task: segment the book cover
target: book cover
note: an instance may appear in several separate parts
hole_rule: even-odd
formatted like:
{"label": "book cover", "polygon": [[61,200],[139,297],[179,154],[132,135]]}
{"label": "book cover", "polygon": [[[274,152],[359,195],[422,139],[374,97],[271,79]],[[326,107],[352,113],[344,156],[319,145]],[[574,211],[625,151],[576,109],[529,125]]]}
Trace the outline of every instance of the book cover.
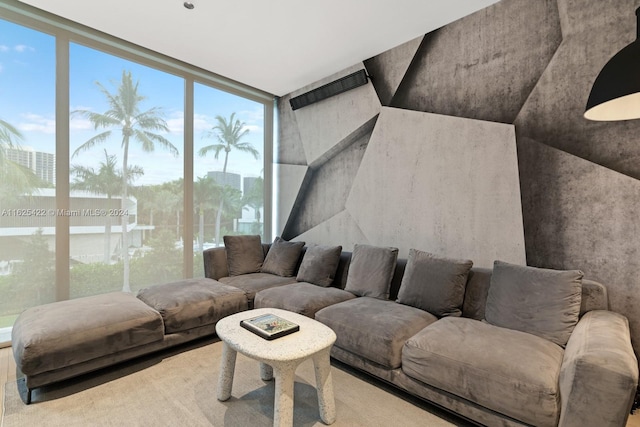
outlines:
{"label": "book cover", "polygon": [[275,339],[289,334],[299,330],[299,325],[296,324],[273,314],[266,314],[241,321],[240,325],[246,329],[268,340]]}

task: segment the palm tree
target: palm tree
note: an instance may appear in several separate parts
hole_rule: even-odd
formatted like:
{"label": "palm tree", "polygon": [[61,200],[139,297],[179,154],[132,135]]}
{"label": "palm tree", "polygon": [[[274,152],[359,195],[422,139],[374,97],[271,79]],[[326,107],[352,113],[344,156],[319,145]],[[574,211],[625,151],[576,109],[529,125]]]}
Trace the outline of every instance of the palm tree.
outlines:
{"label": "palm tree", "polygon": [[9,204],[15,202],[24,194],[32,194],[34,190],[41,185],[41,179],[30,169],[8,159],[8,149],[20,149],[20,143],[23,139],[23,135],[13,126],[9,123],[0,119],[0,200],[5,203]]}
{"label": "palm tree", "polygon": [[[121,190],[122,172],[116,168],[117,160],[116,155],[109,155],[106,149],[104,150],[105,160],[99,164],[97,173],[94,168],[77,165],[73,165],[70,171],[71,175],[75,175],[75,180],[71,185],[71,189],[76,190],[83,190],[91,192],[95,194],[106,194],[108,202],[106,206],[111,206],[110,202],[113,196],[119,194]],[[104,264],[110,264],[111,219],[110,215],[105,215]],[[143,168],[137,166],[129,166],[129,184],[138,177],[144,174]]]}
{"label": "palm tree", "polygon": [[[218,142],[201,148],[197,153],[202,157],[206,156],[209,152],[214,152],[214,157],[217,161],[221,152],[224,151],[225,155],[223,167],[223,182],[225,182],[229,153],[233,150],[249,153],[257,160],[259,157],[259,152],[248,142],[240,141],[250,132],[245,127],[245,123],[235,118],[235,113],[232,113],[228,120],[220,115],[215,116],[216,125],[206,132],[204,138],[215,138]],[[220,227],[222,214],[224,207],[224,197],[221,198],[216,217],[215,232],[215,236],[216,246],[220,241]]]}
{"label": "palm tree", "polygon": [[[110,93],[101,83],[95,82],[100,91],[106,98],[110,108],[105,113],[98,113],[87,110],[79,110],[72,112],[87,118],[93,125],[95,130],[102,129],[107,129],[91,138],[74,151],[74,156],[108,140],[115,131],[119,132],[123,152],[122,163],[122,209],[126,213],[127,207],[129,171],[128,164],[129,145],[133,142],[138,142],[144,152],[153,152],[156,144],[171,152],[174,156],[178,156],[178,150],[169,140],[156,132],[170,132],[160,107],[153,107],[145,111],[140,111],[140,105],[146,98],[138,93],[139,82],[134,83],[131,73],[123,70],[121,81],[115,93]],[[129,277],[128,232],[128,215],[122,215],[121,219],[122,229],[122,257],[124,262],[123,283],[123,291],[130,292]]]}

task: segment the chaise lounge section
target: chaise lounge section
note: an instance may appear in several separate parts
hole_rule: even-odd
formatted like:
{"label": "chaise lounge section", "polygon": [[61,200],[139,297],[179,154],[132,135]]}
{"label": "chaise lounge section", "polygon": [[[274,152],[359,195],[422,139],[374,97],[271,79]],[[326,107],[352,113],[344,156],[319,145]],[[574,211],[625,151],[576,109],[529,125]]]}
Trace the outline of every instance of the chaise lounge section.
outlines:
{"label": "chaise lounge section", "polygon": [[34,389],[206,336],[214,334],[217,321],[226,316],[249,309],[246,298],[243,291],[207,278],[185,280],[151,287],[141,290],[137,297],[129,293],[117,292],[52,303],[27,309],[17,318],[12,331],[12,348],[17,367],[24,376],[27,389],[26,404],[31,403],[32,393]]}

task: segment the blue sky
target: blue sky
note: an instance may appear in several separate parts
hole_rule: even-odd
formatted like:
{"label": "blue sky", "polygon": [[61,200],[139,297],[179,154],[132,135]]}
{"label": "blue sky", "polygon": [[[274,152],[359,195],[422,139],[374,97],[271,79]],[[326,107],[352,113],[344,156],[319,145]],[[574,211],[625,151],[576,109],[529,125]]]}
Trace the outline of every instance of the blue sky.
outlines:
{"label": "blue sky", "polygon": [[[135,80],[139,81],[139,93],[147,97],[141,108],[161,107],[171,132],[165,135],[181,154],[176,158],[158,147],[153,153],[145,153],[135,147],[130,148],[129,163],[143,167],[145,174],[135,184],[155,184],[183,177],[183,137],[184,79],[77,44],[70,45],[70,96],[71,110],[106,111],[107,105],[95,82],[99,82],[110,92],[115,91],[124,69],[131,72]],[[53,36],[0,20],[0,118],[16,126],[24,136],[22,144],[40,151],[55,153],[55,40]],[[250,131],[246,140],[262,153],[259,160],[240,152],[231,152],[228,170],[246,176],[259,176],[263,167],[263,106],[258,103],[196,83],[194,112],[195,150],[214,141],[201,138],[205,131],[213,126],[215,115],[228,117],[234,112]],[[104,147],[121,162],[122,154],[119,138],[114,132],[114,138],[90,151],[86,151],[71,159],[72,164],[96,167],[104,158]],[[71,119],[71,151],[97,133],[86,119],[76,115]],[[195,176],[203,176],[209,171],[222,169],[223,157],[216,161],[212,155],[202,158],[197,156],[194,162]]]}

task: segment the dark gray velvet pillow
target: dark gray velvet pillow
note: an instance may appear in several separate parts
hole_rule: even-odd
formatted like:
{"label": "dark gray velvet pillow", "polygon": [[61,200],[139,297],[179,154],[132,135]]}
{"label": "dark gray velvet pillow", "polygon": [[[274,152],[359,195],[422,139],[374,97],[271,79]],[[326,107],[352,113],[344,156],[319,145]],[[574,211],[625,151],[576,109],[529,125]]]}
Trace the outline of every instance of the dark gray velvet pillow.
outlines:
{"label": "dark gray velvet pillow", "polygon": [[561,346],[565,346],[579,318],[583,273],[578,270],[555,270],[515,265],[495,260],[486,306],[485,317],[487,322],[498,326],[530,333],[549,340]]}
{"label": "dark gray velvet pillow", "polygon": [[310,283],[324,287],[329,287],[333,282],[340,258],[342,250],[342,246],[326,246],[315,245],[308,247],[304,256],[297,275],[297,281]]}
{"label": "dark gray velvet pillow", "polygon": [[306,242],[289,242],[277,236],[267,253],[260,272],[273,274],[284,277],[292,277],[298,264],[303,246]]}
{"label": "dark gray velvet pillow", "polygon": [[453,316],[461,316],[461,309],[463,304],[468,274],[473,264],[472,260],[460,260],[438,257],[426,252],[410,248],[406,269],[404,273],[396,302],[422,309],[438,317]]}
{"label": "dark gray velvet pillow", "polygon": [[356,244],[353,251],[347,275],[345,290],[350,292],[357,296],[366,296],[381,299],[388,299],[391,281],[395,270],[398,253],[398,249],[391,247],[380,247],[368,245]]}
{"label": "dark gray velvet pillow", "polygon": [[260,272],[264,259],[264,253],[262,247],[260,235],[240,235],[238,236],[224,236],[223,238],[226,249],[229,276],[233,276],[252,273]]}

